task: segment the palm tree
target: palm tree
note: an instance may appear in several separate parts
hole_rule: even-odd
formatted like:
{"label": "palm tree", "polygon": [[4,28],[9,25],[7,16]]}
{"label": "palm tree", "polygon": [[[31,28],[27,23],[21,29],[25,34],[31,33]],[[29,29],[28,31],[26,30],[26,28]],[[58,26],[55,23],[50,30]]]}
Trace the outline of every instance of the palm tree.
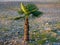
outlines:
{"label": "palm tree", "polygon": [[[21,16],[20,17],[16,17],[15,20],[21,19],[20,18],[25,18],[25,24],[24,24],[24,41],[26,42],[26,41],[29,41],[29,16],[32,16],[32,17],[39,17],[39,14],[41,16],[42,12],[39,11],[36,5],[33,4],[26,4],[25,6],[22,2],[20,6],[21,6],[20,10],[18,11],[19,14],[21,14]],[[22,15],[23,15],[23,16]],[[22,16],[22,17],[21,17]]]}

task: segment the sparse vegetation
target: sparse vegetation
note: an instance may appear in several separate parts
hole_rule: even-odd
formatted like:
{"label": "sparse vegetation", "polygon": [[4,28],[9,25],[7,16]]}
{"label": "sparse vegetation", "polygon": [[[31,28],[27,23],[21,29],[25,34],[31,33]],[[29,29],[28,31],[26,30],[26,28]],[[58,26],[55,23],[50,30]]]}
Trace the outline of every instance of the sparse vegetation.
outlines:
{"label": "sparse vegetation", "polygon": [[[36,13],[39,12],[39,11],[36,12],[32,12],[34,14],[34,16],[33,15],[29,15],[29,17],[30,19],[29,19],[30,24],[29,25],[31,26],[29,28],[30,30],[29,30],[29,38],[30,40],[29,40],[29,43],[28,43],[29,45],[46,45],[47,44],[53,45],[53,43],[58,43],[59,42],[60,43],[60,22],[59,22],[59,19],[60,19],[58,15],[59,15],[59,12],[58,11],[60,8],[57,9],[58,6],[60,6],[58,5],[58,6],[57,5],[54,7],[53,8],[50,8],[50,4],[47,5],[46,3],[47,7],[44,4],[41,5],[40,3],[39,5],[37,4],[37,6],[41,9],[41,11],[43,11],[44,13],[48,13],[48,14],[44,14],[44,16],[41,18],[41,20],[39,18],[34,19],[36,18],[32,19],[34,17],[36,16],[36,17],[39,17],[39,15],[36,15],[40,13]],[[16,6],[16,8],[14,7],[15,6],[15,4],[13,5],[12,6],[10,5],[10,3],[8,4],[7,2],[5,5],[3,4],[3,5],[1,5],[1,7],[0,7],[0,45],[23,45],[21,44],[22,43],[24,37],[23,36],[24,34],[23,33],[24,33],[23,27],[24,28],[23,25],[24,25],[24,20],[23,19],[26,19],[24,18],[25,17],[22,10],[20,10],[20,7],[19,8],[17,8],[18,6]],[[29,5],[27,7],[29,9],[30,12],[32,9],[31,7],[33,7],[34,8],[34,5],[30,5],[30,2]],[[53,12],[53,14],[50,14],[51,12]],[[18,19],[22,18],[21,20],[18,20]],[[18,13],[17,13],[17,10],[18,10]],[[53,5],[55,5],[54,3]],[[42,12],[40,12],[42,14]],[[21,15],[22,13],[23,15]],[[20,18],[19,16],[21,16]],[[18,17],[17,19],[16,17]],[[58,20],[57,18],[59,18]],[[55,21],[55,19],[57,20]],[[57,15],[57,18],[56,18]],[[1,8],[1,7],[3,7]],[[47,8],[47,7],[49,7]],[[15,8],[13,9],[13,8]],[[55,10],[53,11],[53,10]],[[58,12],[58,14],[57,13]],[[18,13],[20,13],[18,14]],[[53,16],[55,16],[53,17]],[[15,3],[15,2],[14,2]],[[11,3],[12,4],[12,3]],[[20,3],[19,3],[20,4]],[[18,5],[18,4],[17,5]],[[19,6],[20,6],[20,5]],[[25,5],[26,6],[26,5]],[[40,6],[39,6],[40,5]],[[43,6],[42,5],[43,5]],[[48,6],[49,5],[49,6]],[[10,6],[11,6],[11,7]],[[13,6],[13,7],[12,7]],[[42,6],[42,7],[41,6]],[[56,7],[57,6],[57,7]],[[8,8],[7,8],[8,7]],[[3,8],[3,9],[2,9]],[[30,8],[30,9],[29,9]],[[31,9],[31,10],[30,10]],[[38,9],[37,10],[38,10]],[[53,9],[53,10],[52,9]],[[19,14],[20,14],[20,15]],[[40,15],[41,16],[41,15]],[[24,17],[23,16],[24,16]],[[31,17],[32,16],[32,17]],[[15,21],[14,21],[15,20]],[[23,21],[22,20],[23,20]]]}

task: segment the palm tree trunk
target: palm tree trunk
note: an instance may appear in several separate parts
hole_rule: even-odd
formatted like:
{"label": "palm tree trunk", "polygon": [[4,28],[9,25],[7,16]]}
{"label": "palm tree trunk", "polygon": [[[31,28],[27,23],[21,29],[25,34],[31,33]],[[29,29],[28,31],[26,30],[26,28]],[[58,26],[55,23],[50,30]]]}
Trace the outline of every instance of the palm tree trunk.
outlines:
{"label": "palm tree trunk", "polygon": [[30,41],[29,40],[29,23],[28,18],[27,16],[25,20],[24,31],[24,42]]}

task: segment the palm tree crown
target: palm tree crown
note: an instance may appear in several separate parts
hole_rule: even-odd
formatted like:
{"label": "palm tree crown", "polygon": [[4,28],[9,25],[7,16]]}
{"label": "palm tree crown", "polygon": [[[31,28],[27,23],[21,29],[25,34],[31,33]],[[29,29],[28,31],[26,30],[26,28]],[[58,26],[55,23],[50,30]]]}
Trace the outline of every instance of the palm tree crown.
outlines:
{"label": "palm tree crown", "polygon": [[41,16],[42,12],[39,11],[36,5],[32,4],[28,3],[30,4],[25,5],[22,3],[21,2],[21,7],[19,11],[17,12],[22,15],[23,13],[25,17],[28,16],[29,18],[30,14],[32,14],[33,17],[36,17]]}

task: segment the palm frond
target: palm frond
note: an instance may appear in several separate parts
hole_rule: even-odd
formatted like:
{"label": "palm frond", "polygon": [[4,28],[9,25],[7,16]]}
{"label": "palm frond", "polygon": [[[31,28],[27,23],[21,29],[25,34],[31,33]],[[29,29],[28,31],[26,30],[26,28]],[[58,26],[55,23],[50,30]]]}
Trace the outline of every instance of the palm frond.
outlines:
{"label": "palm frond", "polygon": [[16,17],[12,20],[18,20],[24,17]]}
{"label": "palm frond", "polygon": [[26,6],[29,11],[32,12],[39,10],[38,9],[36,5],[32,4],[27,4]]}
{"label": "palm frond", "polygon": [[24,12],[21,10],[19,10],[17,11],[19,15],[22,15]]}
{"label": "palm frond", "polygon": [[16,17],[12,18],[12,17],[8,19],[11,20],[18,20],[24,18],[24,16],[20,16]]}
{"label": "palm frond", "polygon": [[39,11],[38,10],[37,6],[34,4],[28,4],[26,5],[27,9],[31,12],[29,13],[32,14],[32,17],[38,17],[42,16],[43,13]]}
{"label": "palm frond", "polygon": [[30,13],[30,12],[27,8],[22,2],[21,5],[21,10],[25,13],[23,14],[29,15]]}
{"label": "palm frond", "polygon": [[43,12],[37,11],[33,12],[32,13],[33,18],[34,17],[38,17],[42,16]]}

